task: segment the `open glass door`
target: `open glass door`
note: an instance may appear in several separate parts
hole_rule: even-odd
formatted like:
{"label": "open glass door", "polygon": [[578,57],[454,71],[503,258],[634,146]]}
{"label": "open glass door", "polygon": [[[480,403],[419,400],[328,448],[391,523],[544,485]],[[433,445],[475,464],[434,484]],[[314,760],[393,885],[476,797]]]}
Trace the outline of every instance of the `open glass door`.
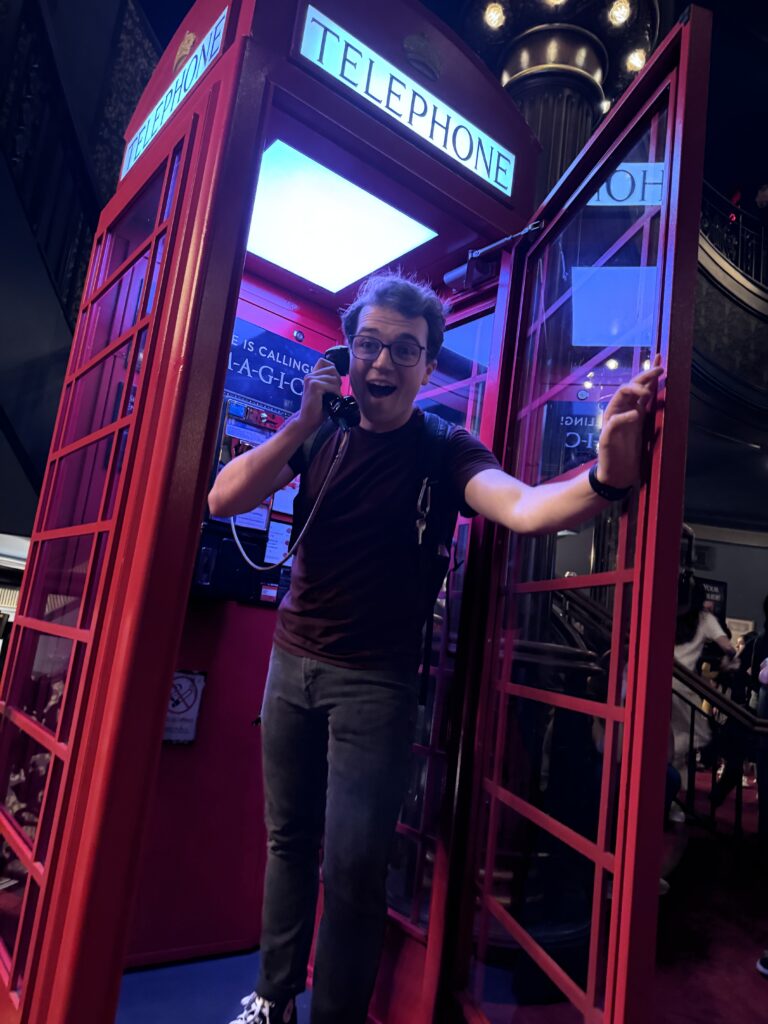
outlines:
{"label": "open glass door", "polygon": [[591,525],[550,537],[496,539],[491,598],[477,733],[465,722],[464,747],[475,751],[469,828],[473,845],[464,877],[459,952],[445,976],[468,1022],[505,1024],[510,1020],[548,1024],[647,1021],[654,960],[656,914],[688,408],[693,294],[701,187],[710,17],[695,8],[686,24],[679,24],[538,212],[545,226],[519,264],[523,277],[503,464],[528,484],[565,478],[595,460],[603,409],[616,389],[661,354],[668,371],[652,427],[655,443],[646,461],[644,485],[625,506],[610,508]]}

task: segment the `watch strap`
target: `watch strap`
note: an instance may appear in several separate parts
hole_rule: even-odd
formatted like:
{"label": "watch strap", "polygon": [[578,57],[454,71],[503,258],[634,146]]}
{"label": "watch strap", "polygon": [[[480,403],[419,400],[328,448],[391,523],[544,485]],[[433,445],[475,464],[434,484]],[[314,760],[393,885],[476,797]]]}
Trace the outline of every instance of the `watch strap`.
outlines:
{"label": "watch strap", "polygon": [[600,481],[597,477],[597,464],[593,464],[588,473],[588,481],[593,491],[605,500],[613,502],[624,499],[632,490],[631,486],[621,488],[613,487]]}

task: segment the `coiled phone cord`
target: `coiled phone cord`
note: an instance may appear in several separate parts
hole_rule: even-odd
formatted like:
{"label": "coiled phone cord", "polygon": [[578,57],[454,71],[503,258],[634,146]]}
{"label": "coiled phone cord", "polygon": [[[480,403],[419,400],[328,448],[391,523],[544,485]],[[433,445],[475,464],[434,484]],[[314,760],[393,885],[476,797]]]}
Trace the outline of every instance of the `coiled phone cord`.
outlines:
{"label": "coiled phone cord", "polygon": [[245,551],[236,530],[235,517],[230,517],[230,525],[233,537],[242,557],[250,567],[257,571],[271,571],[284,565],[294,554],[316,515],[317,511],[335,473],[345,453],[349,443],[349,430],[343,430],[339,438],[331,465],[316,500],[296,541],[282,560],[276,563],[267,565],[258,565],[251,560]]}

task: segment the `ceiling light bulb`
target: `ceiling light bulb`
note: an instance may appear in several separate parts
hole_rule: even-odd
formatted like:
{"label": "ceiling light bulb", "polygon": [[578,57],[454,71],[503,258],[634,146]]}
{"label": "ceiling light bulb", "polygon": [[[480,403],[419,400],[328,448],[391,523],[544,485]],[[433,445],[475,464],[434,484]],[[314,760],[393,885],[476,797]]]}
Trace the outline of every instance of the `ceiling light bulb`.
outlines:
{"label": "ceiling light bulb", "polygon": [[615,0],[609,9],[608,16],[609,20],[613,26],[618,27],[626,23],[631,15],[631,6],[629,0]]}
{"label": "ceiling light bulb", "polygon": [[584,388],[588,390],[592,388],[594,383],[590,380],[586,380],[584,383]]}
{"label": "ceiling light bulb", "polygon": [[606,367],[610,370],[615,370],[619,368],[619,362],[616,358],[611,358],[606,361]]}
{"label": "ceiling light bulb", "polygon": [[643,363],[643,370],[649,370],[651,366],[651,362],[650,359],[646,359]]}
{"label": "ceiling light bulb", "polygon": [[488,4],[485,9],[483,17],[487,26],[494,30],[501,28],[504,24],[506,20],[506,16],[502,4],[497,2],[493,2]]}
{"label": "ceiling light bulb", "polygon": [[609,99],[604,99],[600,105],[600,109],[603,114],[608,113],[612,105],[612,101]]}
{"label": "ceiling light bulb", "polygon": [[567,0],[545,0],[545,2],[549,7],[553,8],[557,8],[563,5]]}
{"label": "ceiling light bulb", "polygon": [[629,54],[626,59],[626,66],[629,71],[634,72],[639,72],[645,65],[647,58],[647,52],[643,49],[636,49]]}

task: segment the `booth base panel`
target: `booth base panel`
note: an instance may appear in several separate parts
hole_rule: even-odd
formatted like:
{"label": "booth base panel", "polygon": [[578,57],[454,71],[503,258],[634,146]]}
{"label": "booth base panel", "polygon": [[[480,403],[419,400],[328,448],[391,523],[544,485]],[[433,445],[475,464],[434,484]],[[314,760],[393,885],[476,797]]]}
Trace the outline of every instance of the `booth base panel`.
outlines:
{"label": "booth base panel", "polygon": [[179,670],[206,673],[195,738],[190,744],[164,743],[145,842],[127,962],[132,967],[255,949],[259,942],[266,841],[264,825],[260,733],[253,723],[261,707],[275,621],[274,609],[191,599],[177,663]]}

